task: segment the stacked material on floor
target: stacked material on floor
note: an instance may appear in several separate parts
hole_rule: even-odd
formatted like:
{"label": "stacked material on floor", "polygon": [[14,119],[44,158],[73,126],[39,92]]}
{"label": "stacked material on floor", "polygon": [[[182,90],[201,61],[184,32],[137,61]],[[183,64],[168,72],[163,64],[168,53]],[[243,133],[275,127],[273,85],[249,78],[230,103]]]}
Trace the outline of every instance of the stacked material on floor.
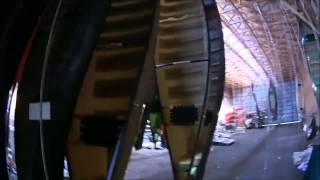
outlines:
{"label": "stacked material on floor", "polygon": [[313,146],[309,146],[308,148],[302,151],[298,152],[294,152],[293,155],[293,161],[294,165],[297,165],[297,168],[302,171],[306,171],[308,167],[309,159],[310,161],[311,154],[313,150]]}
{"label": "stacked material on floor", "polygon": [[232,138],[233,135],[228,133],[216,132],[214,135],[213,141],[213,145],[220,146],[229,146],[233,144],[234,144],[235,140],[233,139]]}
{"label": "stacked material on floor", "polygon": [[229,125],[222,122],[218,122],[216,126],[216,128],[215,132],[218,133],[236,134],[241,134],[246,133],[246,129],[245,126],[239,126],[235,124],[236,125],[229,126]]}
{"label": "stacked material on floor", "polygon": [[305,175],[304,176],[304,180],[319,180],[320,178],[320,145],[313,145],[313,149],[312,152]]}
{"label": "stacked material on floor", "polygon": [[[143,137],[143,141],[142,146],[143,149],[151,149],[160,150],[165,149],[164,145],[161,141],[161,138],[159,134],[156,134],[152,135],[152,133],[150,125],[150,121],[148,119],[147,122]],[[157,137],[152,137],[155,136]],[[154,141],[156,142],[153,142]]]}

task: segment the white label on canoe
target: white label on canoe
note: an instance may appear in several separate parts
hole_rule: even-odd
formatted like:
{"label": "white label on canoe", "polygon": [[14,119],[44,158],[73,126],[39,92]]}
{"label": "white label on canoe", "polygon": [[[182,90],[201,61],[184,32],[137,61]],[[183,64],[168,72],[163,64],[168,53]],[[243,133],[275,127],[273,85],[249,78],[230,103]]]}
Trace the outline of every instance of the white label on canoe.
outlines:
{"label": "white label on canoe", "polygon": [[[29,106],[29,120],[40,120],[40,103],[30,103]],[[51,118],[51,107],[50,102],[42,102],[42,120],[50,120]]]}

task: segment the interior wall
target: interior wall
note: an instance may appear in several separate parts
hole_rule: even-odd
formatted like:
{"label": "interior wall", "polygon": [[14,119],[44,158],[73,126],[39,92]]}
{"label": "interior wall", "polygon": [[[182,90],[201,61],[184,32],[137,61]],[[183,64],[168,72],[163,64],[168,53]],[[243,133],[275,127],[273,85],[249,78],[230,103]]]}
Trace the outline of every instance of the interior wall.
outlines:
{"label": "interior wall", "polygon": [[[295,81],[285,81],[287,82],[279,83],[276,87],[277,98],[278,108],[278,118],[274,121],[270,121],[270,122],[266,120],[266,123],[279,123],[296,121],[298,120],[297,93],[297,85]],[[256,103],[255,103],[251,87],[248,87],[239,89],[231,88],[227,88],[224,94],[224,97],[219,115],[219,119],[220,121],[224,119],[226,113],[231,112],[233,109],[242,108],[244,109],[246,113],[256,113]],[[269,110],[269,84],[254,86],[254,92],[257,98],[258,108],[259,106],[260,111],[263,111],[268,114]]]}
{"label": "interior wall", "polygon": [[237,108],[244,108],[247,113],[255,113],[256,111],[256,104],[254,100],[253,93],[253,92],[254,92],[256,96],[259,109],[261,110],[259,111],[263,111],[267,112],[268,110],[268,92],[269,84],[266,84],[262,85],[256,86],[255,85],[252,93],[252,91],[251,87],[244,88],[240,89],[235,89],[235,97],[233,100],[234,102],[234,106]]}
{"label": "interior wall", "polygon": [[[224,119],[226,114],[234,110],[235,109],[242,108],[244,109],[246,113],[256,113],[256,106],[252,93],[251,87],[243,88],[226,87],[225,89],[224,96],[219,114],[219,122],[223,122]],[[254,88],[254,92],[256,95],[259,108],[262,111],[268,112],[269,105],[268,104],[268,92],[269,84],[264,84],[266,85],[262,85],[256,86]]]}

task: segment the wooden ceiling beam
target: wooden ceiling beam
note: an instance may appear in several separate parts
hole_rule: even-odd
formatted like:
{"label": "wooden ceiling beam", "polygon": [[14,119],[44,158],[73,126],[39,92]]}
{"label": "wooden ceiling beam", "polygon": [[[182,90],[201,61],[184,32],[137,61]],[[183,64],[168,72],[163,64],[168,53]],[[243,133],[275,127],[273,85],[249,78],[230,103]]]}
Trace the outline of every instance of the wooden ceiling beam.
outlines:
{"label": "wooden ceiling beam", "polygon": [[242,62],[248,66],[248,68],[249,66],[251,70],[259,77],[260,77],[260,75],[257,71],[256,73],[256,69],[249,64],[237,51],[233,49],[233,47],[226,42],[225,41],[225,45],[232,51],[233,51],[234,54],[239,57],[240,60],[242,60]]}
{"label": "wooden ceiling beam", "polygon": [[[268,62],[268,63],[272,70],[271,74],[276,72],[273,69],[271,62],[269,58],[264,51],[253,30],[249,24],[248,23],[244,16],[243,16],[241,12],[239,12],[239,11],[235,5],[232,1],[229,1],[230,4],[235,10],[241,18],[242,19],[244,23],[248,28],[251,32],[251,33],[255,39],[257,43],[257,44],[260,48],[265,57],[265,58]],[[261,66],[261,67],[265,72],[269,78],[270,80],[271,78],[274,83],[275,83],[277,82],[276,78],[272,77],[274,76],[269,74],[271,72],[267,72],[265,69],[266,66]],[[258,62],[259,62],[258,58],[257,61]],[[260,62],[259,64],[261,65]]]}
{"label": "wooden ceiling beam", "polygon": [[284,0],[280,0],[281,5],[288,9],[289,10],[298,17],[305,23],[315,32],[318,34],[320,34],[319,28],[318,30],[313,23],[314,22],[312,22],[305,17],[304,17],[302,13],[298,12],[296,8],[293,7],[285,1]]}
{"label": "wooden ceiling beam", "polygon": [[[291,13],[287,18],[287,23],[282,17],[283,15],[281,9],[280,1],[246,1],[240,4],[232,0],[217,0],[217,4],[223,4],[227,13],[222,14],[222,19],[224,28],[229,28],[243,45],[236,45],[240,48],[246,47],[254,58],[257,61],[249,64],[256,66],[256,63],[258,64],[268,78],[278,79],[281,81],[281,76],[287,78],[290,76],[293,77],[292,69],[296,69],[292,66],[293,59],[301,58],[297,50],[299,46],[292,36],[296,37],[299,33],[299,25],[296,16]],[[284,28],[285,24],[290,24],[290,28]],[[233,55],[230,59],[240,58]],[[291,54],[293,50],[295,54]],[[237,55],[242,55],[241,53]],[[250,72],[250,77],[252,76]]]}

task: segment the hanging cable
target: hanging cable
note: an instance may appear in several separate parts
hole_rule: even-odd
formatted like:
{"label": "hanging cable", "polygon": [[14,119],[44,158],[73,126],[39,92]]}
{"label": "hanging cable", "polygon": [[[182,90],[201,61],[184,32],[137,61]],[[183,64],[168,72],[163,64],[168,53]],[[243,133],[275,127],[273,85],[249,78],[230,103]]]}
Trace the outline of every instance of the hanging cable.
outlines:
{"label": "hanging cable", "polygon": [[48,61],[51,50],[52,40],[54,32],[56,25],[57,18],[61,9],[62,3],[63,0],[59,0],[59,1],[51,26],[49,34],[48,41],[46,47],[42,69],[40,85],[39,103],[40,107],[40,118],[39,122],[40,126],[39,128],[40,134],[40,140],[41,152],[43,167],[45,178],[47,180],[49,180],[48,167],[47,169],[45,150],[44,144],[43,129],[42,109],[43,99],[43,94],[46,76],[47,66]]}

